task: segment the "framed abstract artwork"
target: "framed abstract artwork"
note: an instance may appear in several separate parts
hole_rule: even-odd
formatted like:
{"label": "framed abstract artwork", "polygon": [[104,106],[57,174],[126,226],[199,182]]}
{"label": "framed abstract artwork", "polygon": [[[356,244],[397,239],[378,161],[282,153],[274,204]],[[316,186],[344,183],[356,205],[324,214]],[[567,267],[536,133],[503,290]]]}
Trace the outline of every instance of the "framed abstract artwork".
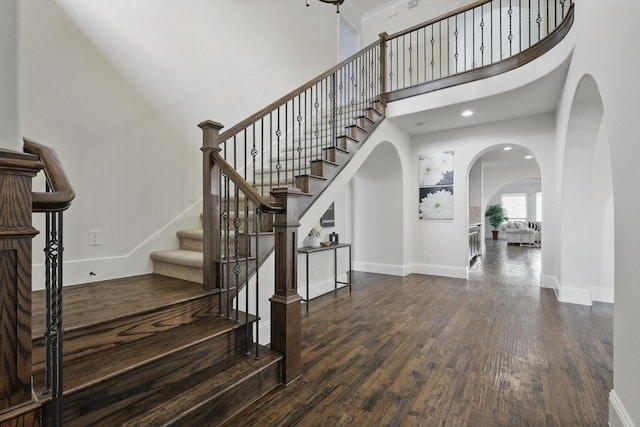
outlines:
{"label": "framed abstract artwork", "polygon": [[454,181],[453,159],[454,155],[453,151],[446,151],[439,153],[419,155],[419,219],[424,220],[448,220],[453,219],[454,196],[454,191],[453,187]]}

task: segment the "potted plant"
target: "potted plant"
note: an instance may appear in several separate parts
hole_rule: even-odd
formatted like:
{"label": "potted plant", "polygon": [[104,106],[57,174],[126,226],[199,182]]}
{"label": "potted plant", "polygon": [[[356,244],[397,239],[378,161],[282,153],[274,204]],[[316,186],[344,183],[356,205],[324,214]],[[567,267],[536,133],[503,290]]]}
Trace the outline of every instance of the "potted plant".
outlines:
{"label": "potted plant", "polygon": [[509,220],[506,209],[500,204],[495,205],[489,205],[486,210],[485,215],[489,220],[490,225],[493,227],[492,233],[493,235],[493,240],[498,240],[498,227],[504,222]]}

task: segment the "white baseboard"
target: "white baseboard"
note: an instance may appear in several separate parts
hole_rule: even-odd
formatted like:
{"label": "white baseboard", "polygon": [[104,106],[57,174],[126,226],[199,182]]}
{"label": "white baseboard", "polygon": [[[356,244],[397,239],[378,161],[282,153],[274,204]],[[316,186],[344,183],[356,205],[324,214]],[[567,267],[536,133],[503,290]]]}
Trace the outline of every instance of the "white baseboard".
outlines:
{"label": "white baseboard", "polygon": [[396,265],[376,263],[368,263],[366,262],[354,261],[352,266],[353,270],[358,271],[381,274],[384,274],[402,277],[408,275],[407,270],[405,266],[400,265]]}
{"label": "white baseboard", "polygon": [[[266,345],[270,344],[270,320],[260,320],[259,325],[259,345]],[[254,342],[256,341],[255,326],[254,327],[254,331],[253,336]]]}
{"label": "white baseboard", "polygon": [[559,287],[559,283],[556,277],[555,276],[547,275],[541,275],[540,280],[540,287],[549,289],[553,289],[556,290],[556,296],[557,294],[557,290]]}
{"label": "white baseboard", "polygon": [[557,290],[557,295],[558,301],[565,303],[569,303],[588,306],[591,306],[593,302],[591,292],[583,289],[560,286]]}
{"label": "white baseboard", "polygon": [[[150,253],[156,250],[177,249],[178,245],[177,230],[202,227],[199,217],[202,210],[202,202],[198,201],[180,214],[169,223],[154,233],[127,254],[108,257],[76,260],[65,260],[63,265],[64,271],[64,285],[70,285],[150,273],[153,267],[150,257]],[[44,264],[33,264],[32,269],[32,276],[33,290],[44,289],[45,277],[45,271]],[[34,251],[39,249],[34,247]]]}
{"label": "white baseboard", "polygon": [[630,416],[622,403],[615,392],[615,390],[611,390],[609,397],[609,427],[636,427]]}
{"label": "white baseboard", "polygon": [[592,288],[592,297],[593,301],[608,303],[614,303],[614,290],[611,288]]}
{"label": "white baseboard", "polygon": [[458,267],[438,265],[424,264],[419,264],[415,263],[411,265],[411,270],[413,273],[446,277],[463,279],[467,279],[467,267]]}

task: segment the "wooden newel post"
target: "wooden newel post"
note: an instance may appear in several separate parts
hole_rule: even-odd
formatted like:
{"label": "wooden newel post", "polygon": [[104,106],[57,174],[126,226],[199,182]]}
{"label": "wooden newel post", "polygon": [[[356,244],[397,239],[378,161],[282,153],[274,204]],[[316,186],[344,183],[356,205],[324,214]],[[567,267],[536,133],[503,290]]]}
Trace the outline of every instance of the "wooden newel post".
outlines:
{"label": "wooden newel post", "polygon": [[389,35],[385,32],[379,34],[380,42],[380,102],[386,103],[387,99],[386,92],[387,92],[386,83],[386,68],[387,70],[386,43]]}
{"label": "wooden newel post", "polygon": [[37,156],[4,150],[0,150],[0,262],[0,323],[2,330],[0,334],[0,425],[19,426],[40,426],[40,406],[33,398],[32,381],[31,295],[32,291],[31,275],[32,265],[32,239],[38,232],[32,225],[32,178],[44,167]]}
{"label": "wooden newel post", "polygon": [[220,171],[211,158],[211,152],[221,152],[219,136],[219,131],[223,128],[222,124],[212,121],[204,121],[198,125],[203,131],[203,145],[201,149],[203,153],[203,254],[204,258],[203,269],[203,284],[205,289],[211,290],[217,287],[220,267],[219,260],[219,248],[218,241],[220,234],[219,218],[220,214]]}
{"label": "wooden newel post", "polygon": [[271,191],[275,205],[284,208],[285,212],[275,215],[274,229],[275,233],[275,294],[271,299],[271,348],[275,351],[285,355],[285,366],[282,380],[283,384],[288,384],[301,375],[301,299],[297,291],[297,253],[299,205],[299,198],[306,195],[296,188],[281,188]]}

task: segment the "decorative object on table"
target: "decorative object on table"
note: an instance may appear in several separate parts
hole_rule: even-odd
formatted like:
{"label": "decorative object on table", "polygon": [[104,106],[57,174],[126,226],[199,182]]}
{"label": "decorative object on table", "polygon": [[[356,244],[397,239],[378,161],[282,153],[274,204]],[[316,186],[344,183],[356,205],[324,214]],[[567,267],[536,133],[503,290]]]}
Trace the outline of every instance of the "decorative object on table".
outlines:
{"label": "decorative object on table", "polygon": [[490,224],[493,228],[492,232],[493,236],[493,240],[498,240],[498,227],[504,222],[509,220],[508,214],[505,208],[500,204],[494,205],[488,205],[484,216],[488,218]]}
{"label": "decorative object on table", "polygon": [[337,245],[339,242],[339,236],[337,233],[333,232],[329,234],[329,240],[331,243],[332,244]]}
{"label": "decorative object on table", "polygon": [[419,156],[419,219],[423,220],[436,219],[453,219],[453,210],[454,204],[453,193],[453,161],[454,151],[443,151],[445,152],[422,155]]}
{"label": "decorative object on table", "polygon": [[320,223],[321,227],[334,227],[335,225],[334,204],[335,203],[331,203],[331,204],[321,218]]}
{"label": "decorative object on table", "polygon": [[318,222],[312,229],[309,233],[303,244],[308,247],[320,247],[321,245],[320,239],[322,235],[323,231],[322,227]]}
{"label": "decorative object on table", "polygon": [[320,244],[321,246],[326,247],[331,246],[331,241],[321,241]]}

